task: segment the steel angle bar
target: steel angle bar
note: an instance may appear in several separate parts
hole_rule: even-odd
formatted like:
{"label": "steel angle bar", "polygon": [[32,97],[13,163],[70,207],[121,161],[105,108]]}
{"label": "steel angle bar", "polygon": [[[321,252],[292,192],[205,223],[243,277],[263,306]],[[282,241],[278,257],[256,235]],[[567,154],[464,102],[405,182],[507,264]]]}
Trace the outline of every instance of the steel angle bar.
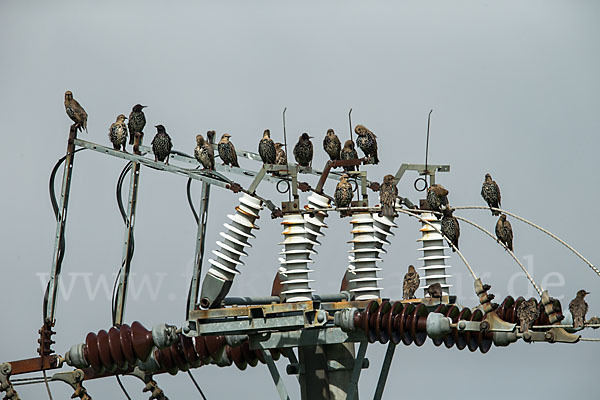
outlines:
{"label": "steel angle bar", "polygon": [[362,342],[366,340],[366,336],[362,331],[344,332],[341,328],[335,327],[327,327],[329,328],[297,330],[282,332],[277,332],[261,333],[249,336],[249,344],[251,349],[256,349],[291,348],[295,347],[345,343],[346,342]]}
{"label": "steel angle bar", "polygon": [[212,322],[199,324],[188,324],[188,327],[196,325],[197,330],[191,329],[186,334],[190,336],[210,335],[219,334],[246,334],[263,330],[267,330],[296,329],[305,327],[306,321],[304,315],[296,315],[292,316],[245,319],[229,320],[217,322]]}
{"label": "steel angle bar", "polygon": [[373,399],[375,400],[379,400],[382,398],[384,389],[391,365],[395,350],[397,345],[391,341],[390,341],[387,348],[378,380],[377,387]]}
{"label": "steel angle bar", "polygon": [[367,340],[360,343],[360,344],[357,356],[356,357],[352,372],[352,376],[347,391],[348,395],[346,400],[355,400],[358,396],[358,383],[363,364],[364,359],[366,354],[368,344]]}
{"label": "steel angle bar", "polygon": [[263,356],[265,360],[274,383],[278,392],[280,399],[285,400],[290,400],[289,395],[273,359],[269,351],[261,350]]}

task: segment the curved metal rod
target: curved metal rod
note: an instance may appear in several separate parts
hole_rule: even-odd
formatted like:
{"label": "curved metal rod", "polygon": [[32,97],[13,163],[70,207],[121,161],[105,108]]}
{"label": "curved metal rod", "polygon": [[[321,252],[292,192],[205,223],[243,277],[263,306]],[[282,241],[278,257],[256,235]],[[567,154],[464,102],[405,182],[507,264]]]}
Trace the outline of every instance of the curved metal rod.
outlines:
{"label": "curved metal rod", "polygon": [[517,263],[525,274],[528,279],[533,286],[540,297],[542,297],[542,291],[535,282],[534,280],[527,270],[511,250],[507,248],[507,246],[503,243],[499,242],[495,236],[484,228],[477,224],[465,218],[457,216],[453,216],[458,220],[463,221],[471,225],[480,230],[490,237],[494,241],[500,245],[504,247],[504,249],[508,251],[511,256]]}
{"label": "curved metal rod", "polygon": [[354,109],[350,108],[348,115],[349,122],[350,134],[350,140],[354,142],[353,137],[352,121],[351,117],[352,111]]}
{"label": "curved metal rod", "polygon": [[451,207],[454,209],[465,209],[492,210],[501,212],[521,221],[541,231],[554,239],[566,247],[576,255],[582,260],[600,277],[600,271],[595,266],[576,250],[574,248],[554,234],[538,225],[526,219],[515,214],[502,209],[498,208],[479,206],[462,206],[460,207]]}
{"label": "curved metal rod", "polygon": [[457,247],[442,233],[440,229],[439,229],[428,221],[418,215],[411,212],[400,209],[396,209],[396,211],[407,215],[412,216],[418,219],[422,222],[427,224],[439,233],[452,247],[460,257],[472,276],[474,280],[477,280],[477,276],[469,264],[466,259]]}

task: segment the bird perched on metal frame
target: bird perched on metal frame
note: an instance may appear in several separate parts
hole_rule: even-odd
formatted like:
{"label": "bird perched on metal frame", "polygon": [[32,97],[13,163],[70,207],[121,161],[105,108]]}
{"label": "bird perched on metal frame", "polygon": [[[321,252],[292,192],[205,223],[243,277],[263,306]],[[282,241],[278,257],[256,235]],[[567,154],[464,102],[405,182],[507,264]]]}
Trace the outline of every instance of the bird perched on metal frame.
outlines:
{"label": "bird perched on metal frame", "polygon": [[294,148],[293,152],[296,162],[301,166],[310,167],[312,162],[313,156],[313,145],[310,139],[314,138],[305,133],[303,133],[300,137]]}
{"label": "bird perched on metal frame", "polygon": [[239,169],[239,164],[237,159],[237,155],[233,143],[228,139],[232,136],[226,132],[222,137],[218,144],[217,148],[218,148],[219,155],[224,165],[230,165],[234,167],[238,167]]}
{"label": "bird perched on metal frame", "polygon": [[444,236],[453,244],[452,251],[454,252],[459,248],[458,243],[460,235],[460,228],[458,220],[453,215],[453,209],[449,207],[443,211],[443,216],[441,222],[441,231]]}
{"label": "bird perched on metal frame", "polygon": [[533,297],[528,300],[522,301],[517,308],[517,317],[520,323],[520,330],[522,333],[527,332],[532,325],[535,320],[539,317],[539,311],[537,302]]}
{"label": "bird perched on metal frame", "polygon": [[412,264],[408,266],[408,271],[405,275],[403,281],[403,299],[405,300],[414,299],[416,290],[418,289],[420,284],[419,275]]}
{"label": "bird perched on metal frame", "polygon": [[168,166],[169,162],[169,157],[172,147],[173,147],[171,139],[163,125],[156,125],[157,132],[153,139],[151,143],[154,155],[155,155],[155,161],[164,161]]}
{"label": "bird perched on metal frame", "polygon": [[430,209],[434,211],[441,212],[448,206],[448,200],[447,196],[449,193],[449,191],[439,184],[434,184],[427,188],[427,195],[426,200],[428,205]]}
{"label": "bird perched on metal frame", "polygon": [[381,208],[380,217],[381,215],[392,218],[396,216],[395,207],[396,200],[398,196],[397,182],[395,182],[394,176],[388,173],[384,178],[379,190],[379,197]]}
{"label": "bird perched on metal frame", "polygon": [[270,138],[270,129],[265,129],[263,135],[263,136],[259,143],[258,150],[260,157],[264,164],[276,164],[277,153],[274,141]]}
{"label": "bird perched on metal frame", "polygon": [[116,122],[112,123],[109,129],[108,137],[112,144],[115,150],[120,150],[121,146],[123,147],[123,151],[126,151],[126,146],[128,133],[127,126],[125,122],[126,117],[122,114],[119,114],[116,119]]}
{"label": "bird perched on metal frame", "polygon": [[576,296],[569,304],[569,309],[572,315],[573,319],[573,327],[577,329],[578,328],[583,328],[585,321],[585,316],[588,311],[588,305],[584,299],[589,292],[585,290],[579,290],[576,295]]}
{"label": "bird perched on metal frame", "polygon": [[136,104],[132,109],[129,116],[128,120],[128,125],[130,136],[129,144],[133,146],[135,139],[135,132],[141,132],[142,134],[146,123],[145,115],[142,109],[147,107],[140,104]]}
{"label": "bird perched on metal frame", "polygon": [[197,134],[196,139],[197,145],[194,150],[194,156],[203,167],[207,170],[215,170],[215,163],[214,152],[213,148],[210,143],[207,142],[201,134]]}
{"label": "bird perched on metal frame", "polygon": [[377,139],[376,135],[364,126],[362,125],[357,125],[355,128],[355,132],[358,136],[356,140],[356,143],[363,152],[367,158],[372,159],[374,164],[379,164],[378,154],[378,150]]}
{"label": "bird perched on metal frame", "polygon": [[[481,195],[486,202],[490,208],[500,208],[501,204],[501,195],[499,187],[495,181],[494,181],[489,173],[487,173],[481,190]],[[499,211],[491,210],[493,216],[501,215]]]}
{"label": "bird perched on metal frame", "polygon": [[331,161],[340,160],[341,143],[338,137],[335,133],[333,129],[328,129],[326,134],[323,140],[323,147],[325,151],[329,156]]}
{"label": "bird perched on metal frame", "polygon": [[[358,154],[355,148],[355,143],[351,140],[347,140],[344,145],[340,153],[340,160],[351,160],[358,159]],[[358,169],[358,166],[347,166],[343,168],[346,171],[354,171]]]}
{"label": "bird perched on metal frame", "polygon": [[510,223],[506,218],[506,214],[501,214],[496,224],[495,231],[498,241],[502,243],[511,251],[513,251],[513,232],[512,227]]}
{"label": "bird perched on metal frame", "polygon": [[87,123],[88,115],[78,101],[74,99],[71,91],[66,91],[64,101],[65,109],[67,114],[75,124],[78,131],[85,130],[87,134]]}

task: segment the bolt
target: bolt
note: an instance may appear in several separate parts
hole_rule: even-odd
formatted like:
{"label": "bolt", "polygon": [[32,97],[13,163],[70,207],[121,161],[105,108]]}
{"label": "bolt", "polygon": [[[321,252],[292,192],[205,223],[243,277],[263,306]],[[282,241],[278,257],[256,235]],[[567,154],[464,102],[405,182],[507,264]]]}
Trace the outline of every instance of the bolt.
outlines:
{"label": "bolt", "polygon": [[317,320],[319,323],[323,323],[325,319],[325,318],[324,314],[320,312],[317,316]]}
{"label": "bolt", "polygon": [[460,322],[458,326],[460,330],[464,330],[466,327],[466,323],[464,322]]}

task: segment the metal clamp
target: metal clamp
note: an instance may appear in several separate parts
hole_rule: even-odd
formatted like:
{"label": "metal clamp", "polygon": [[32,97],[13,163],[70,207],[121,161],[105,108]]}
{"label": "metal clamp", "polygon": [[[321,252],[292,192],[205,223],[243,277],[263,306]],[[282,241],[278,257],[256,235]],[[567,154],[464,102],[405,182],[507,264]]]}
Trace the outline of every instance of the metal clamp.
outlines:
{"label": "metal clamp", "polygon": [[4,399],[9,400],[20,400],[20,398],[9,379],[12,372],[12,367],[10,363],[4,363],[0,365],[0,392],[6,392]]}
{"label": "metal clamp", "polygon": [[50,381],[61,381],[66,383],[74,389],[74,393],[70,398],[79,398],[83,400],[92,400],[92,397],[88,394],[86,389],[82,385],[85,376],[84,372],[80,369],[76,369],[76,370],[69,372],[56,373],[51,377]]}
{"label": "metal clamp", "polygon": [[156,381],[153,380],[153,375],[149,373],[142,371],[139,367],[135,367],[134,371],[130,375],[138,378],[146,384],[142,392],[150,392],[150,396],[149,400],[168,400],[168,397],[166,397],[162,389],[160,389]]}

